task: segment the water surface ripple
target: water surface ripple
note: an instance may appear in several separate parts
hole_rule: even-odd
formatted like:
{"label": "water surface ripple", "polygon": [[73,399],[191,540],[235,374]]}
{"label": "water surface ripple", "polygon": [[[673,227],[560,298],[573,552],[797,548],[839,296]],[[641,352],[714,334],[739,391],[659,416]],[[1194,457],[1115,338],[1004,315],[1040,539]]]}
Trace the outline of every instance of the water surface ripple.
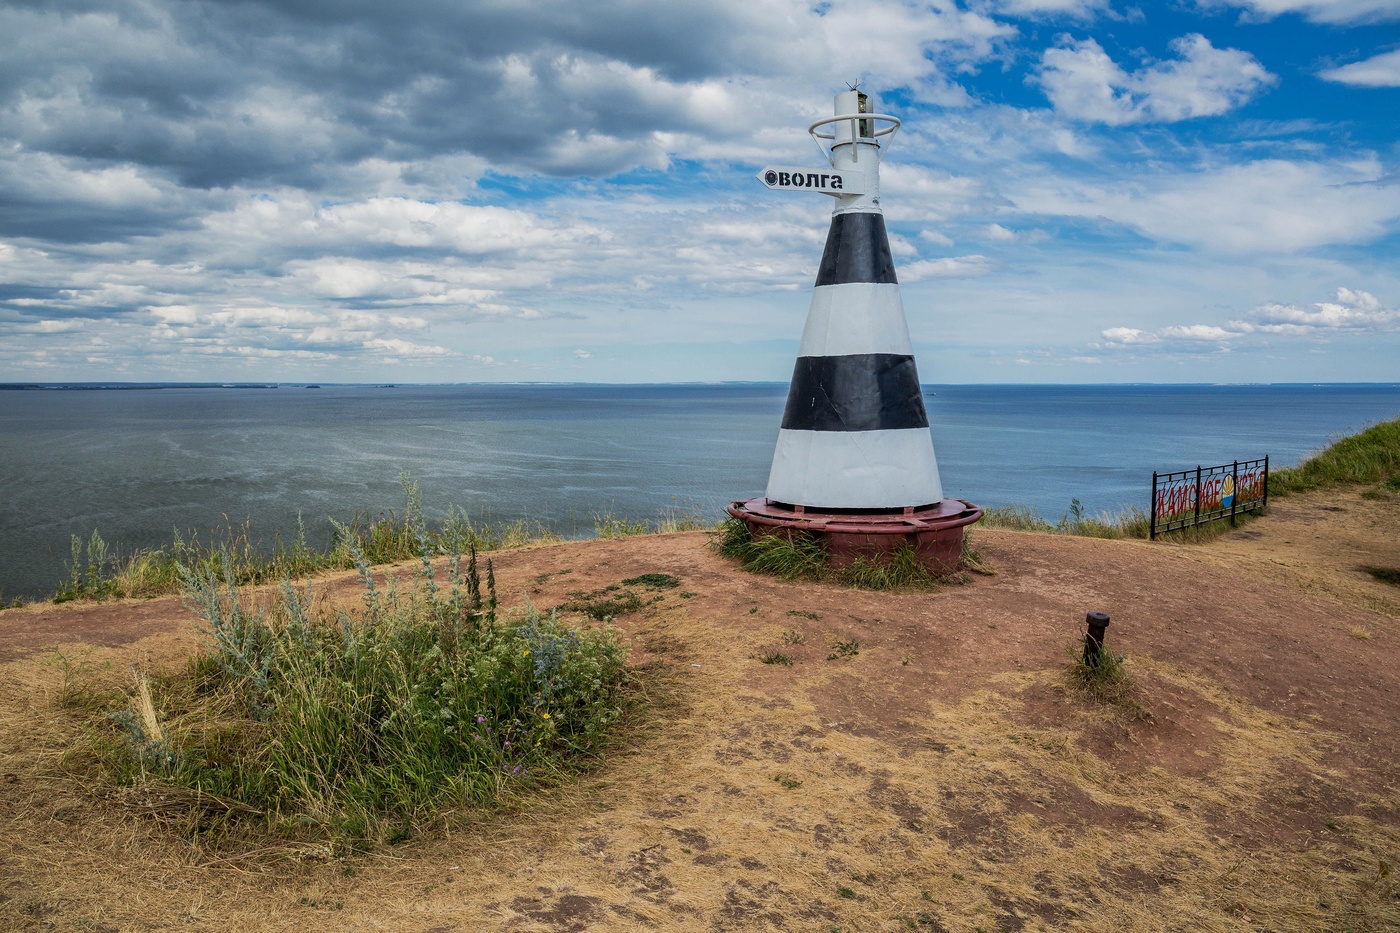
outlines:
{"label": "water surface ripple", "polygon": [[[595,514],[648,519],[673,508],[717,519],[728,500],[762,494],[785,401],[786,385],[652,386],[327,386],[0,390],[0,596],[47,596],[66,573],[70,535],[100,534],[125,549],[168,545],[174,536],[249,521],[256,536],[293,535],[301,512],[313,546],[330,541],[330,518],[347,519],[357,510],[402,509],[401,469],[420,482],[430,517],[460,505],[476,520],[536,520],[567,535],[589,535]],[[1022,502],[1056,520],[1076,497],[1090,513],[1147,504],[1151,472],[1270,455],[1276,464],[1290,464],[1336,437],[1400,414],[1400,385],[1276,385],[1272,386],[926,386],[925,397],[945,492],[989,507]]]}

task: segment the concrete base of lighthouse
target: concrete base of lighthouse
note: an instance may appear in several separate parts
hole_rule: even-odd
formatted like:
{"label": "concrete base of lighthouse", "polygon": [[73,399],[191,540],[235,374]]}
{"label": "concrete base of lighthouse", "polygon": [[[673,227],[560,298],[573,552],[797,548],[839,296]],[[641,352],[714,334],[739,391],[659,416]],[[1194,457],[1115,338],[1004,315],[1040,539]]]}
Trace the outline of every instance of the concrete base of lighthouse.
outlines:
{"label": "concrete base of lighthouse", "polygon": [[877,562],[905,546],[912,547],[919,561],[936,575],[958,572],[962,568],[965,528],[983,518],[983,509],[962,500],[947,498],[934,505],[893,510],[819,510],[784,504],[760,497],[744,501],[735,501],[727,509],[728,514],[745,522],[755,537],[773,534],[809,534],[821,541],[831,566],[838,568],[849,566],[859,557]]}

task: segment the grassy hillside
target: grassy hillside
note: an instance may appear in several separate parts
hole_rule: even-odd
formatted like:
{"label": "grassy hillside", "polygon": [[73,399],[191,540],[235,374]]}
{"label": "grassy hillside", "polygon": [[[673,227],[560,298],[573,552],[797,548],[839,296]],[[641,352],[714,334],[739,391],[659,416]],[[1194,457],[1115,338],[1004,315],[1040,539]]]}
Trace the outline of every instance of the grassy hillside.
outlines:
{"label": "grassy hillside", "polygon": [[1321,452],[1297,466],[1273,471],[1270,476],[1269,491],[1271,495],[1285,495],[1338,485],[1379,484],[1400,491],[1400,418],[1375,425],[1359,433],[1339,440]]}

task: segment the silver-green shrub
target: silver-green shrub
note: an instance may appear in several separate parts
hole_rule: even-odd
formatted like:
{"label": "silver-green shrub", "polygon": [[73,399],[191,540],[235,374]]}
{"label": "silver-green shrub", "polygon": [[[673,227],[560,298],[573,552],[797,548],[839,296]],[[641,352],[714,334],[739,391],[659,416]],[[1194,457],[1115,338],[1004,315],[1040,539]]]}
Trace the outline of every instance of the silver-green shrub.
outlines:
{"label": "silver-green shrub", "polygon": [[182,571],[187,601],[196,613],[207,647],[181,684],[166,682],[159,701],[165,720],[162,748],[141,748],[142,724],[128,716],[122,722],[137,760],[125,772],[142,780],[151,777],[243,804],[262,814],[268,825],[359,839],[449,807],[488,803],[511,785],[533,784],[568,772],[599,752],[628,702],[626,650],[612,628],[573,629],[529,605],[506,617],[497,612],[493,569],[488,561],[484,588],[473,551],[465,568],[457,557],[449,561],[444,576],[427,557],[410,583],[378,582],[362,554],[355,554],[363,585],[358,607],[317,611],[309,591],[284,584],[269,608],[254,610],[225,573],[206,568]]}

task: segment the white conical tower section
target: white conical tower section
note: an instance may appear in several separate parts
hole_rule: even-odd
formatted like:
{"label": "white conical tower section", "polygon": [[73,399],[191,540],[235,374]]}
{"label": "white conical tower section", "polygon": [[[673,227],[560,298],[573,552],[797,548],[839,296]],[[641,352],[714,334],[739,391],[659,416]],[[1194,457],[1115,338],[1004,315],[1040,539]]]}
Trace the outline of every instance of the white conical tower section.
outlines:
{"label": "white conical tower section", "polygon": [[813,136],[831,141],[829,157],[832,167],[850,179],[865,175],[858,193],[838,194],[783,417],[766,492],[769,502],[820,510],[899,510],[939,504],[943,494],[904,311],[879,202],[880,138],[891,135],[898,125],[896,118],[874,113],[865,94],[853,90],[835,96],[835,117],[812,124]]}

